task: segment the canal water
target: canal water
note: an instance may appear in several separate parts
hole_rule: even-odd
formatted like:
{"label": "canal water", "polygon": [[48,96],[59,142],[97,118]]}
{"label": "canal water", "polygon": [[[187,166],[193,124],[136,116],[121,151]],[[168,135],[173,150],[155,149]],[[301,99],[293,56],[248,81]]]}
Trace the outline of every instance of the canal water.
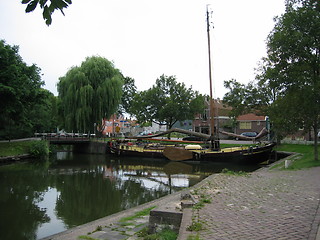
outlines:
{"label": "canal water", "polygon": [[235,171],[254,171],[260,166],[245,166],[216,163],[190,163],[172,162],[165,160],[126,158],[120,158],[110,155],[77,154],[70,152],[58,152],[46,163],[22,163],[0,167],[0,239],[39,239],[65,230],[153,200],[188,187],[192,186],[213,173],[218,173],[225,168]]}

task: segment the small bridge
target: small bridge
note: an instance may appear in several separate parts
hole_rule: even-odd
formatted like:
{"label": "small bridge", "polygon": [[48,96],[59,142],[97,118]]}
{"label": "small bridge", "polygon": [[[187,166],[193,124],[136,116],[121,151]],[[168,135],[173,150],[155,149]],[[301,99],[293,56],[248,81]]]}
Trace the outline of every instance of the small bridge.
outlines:
{"label": "small bridge", "polygon": [[91,141],[95,139],[95,135],[83,134],[69,134],[65,135],[49,134],[38,134],[37,137],[41,137],[42,139],[47,140],[50,144],[61,145],[72,145],[73,150],[72,151],[80,153],[94,153],[105,154],[107,151],[107,142],[103,142]]}
{"label": "small bridge", "polygon": [[56,136],[54,137],[50,136],[46,136],[43,138],[51,143],[49,144],[66,145],[73,145],[82,144],[86,144],[90,142],[90,137],[80,137]]}

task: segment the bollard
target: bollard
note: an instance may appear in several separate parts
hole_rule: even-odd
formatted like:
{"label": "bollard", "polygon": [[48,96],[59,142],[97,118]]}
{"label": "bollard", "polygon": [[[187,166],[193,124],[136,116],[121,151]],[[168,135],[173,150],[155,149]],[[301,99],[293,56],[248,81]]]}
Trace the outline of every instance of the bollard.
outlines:
{"label": "bollard", "polygon": [[291,164],[291,160],[285,160],[285,168],[287,169]]}

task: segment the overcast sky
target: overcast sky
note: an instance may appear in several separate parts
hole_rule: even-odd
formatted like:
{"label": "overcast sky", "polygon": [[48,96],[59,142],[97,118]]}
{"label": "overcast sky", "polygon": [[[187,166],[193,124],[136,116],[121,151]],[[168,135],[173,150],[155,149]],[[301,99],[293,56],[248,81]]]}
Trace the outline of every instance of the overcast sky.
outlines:
{"label": "overcast sky", "polygon": [[4,39],[9,45],[20,45],[19,53],[27,64],[35,63],[42,71],[45,88],[57,95],[56,85],[60,76],[64,76],[70,67],[81,64],[88,56],[97,55],[107,58],[126,76],[133,78],[139,91],[149,89],[162,74],[176,76],[178,81],[182,82],[203,94],[209,94],[209,83],[206,20],[206,5],[210,4],[214,29],[211,30],[212,64],[215,97],[222,98],[226,91],[223,86],[223,81],[233,78],[243,83],[253,80],[255,75],[254,69],[262,57],[266,55],[266,47],[265,40],[274,26],[273,18],[284,13],[284,0],[278,0],[167,0],[75,0],[71,6],[64,10],[65,17],[57,10],[53,15],[53,22],[49,27],[45,25],[40,8],[27,15],[24,11],[26,6],[21,4],[19,0],[0,0],[0,39]]}

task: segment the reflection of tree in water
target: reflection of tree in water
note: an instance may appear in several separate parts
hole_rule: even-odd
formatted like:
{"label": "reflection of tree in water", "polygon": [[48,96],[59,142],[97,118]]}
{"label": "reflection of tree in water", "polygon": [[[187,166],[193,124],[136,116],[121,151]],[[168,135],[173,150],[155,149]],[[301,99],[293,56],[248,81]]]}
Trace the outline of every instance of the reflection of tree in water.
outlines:
{"label": "reflection of tree in water", "polygon": [[39,193],[46,191],[48,183],[47,177],[39,172],[32,169],[20,169],[24,167],[22,165],[16,167],[9,171],[4,172],[0,172],[0,239],[13,239],[17,240],[22,239],[36,239],[36,234],[38,227],[42,224],[50,221],[50,218],[46,214],[45,209],[40,209],[36,204],[42,200],[43,194]]}
{"label": "reflection of tree in water", "polygon": [[125,209],[130,208],[155,199],[167,194],[168,190],[162,189],[163,187],[152,190],[144,188],[143,184],[131,179],[124,181],[115,173],[113,178],[105,178],[105,167],[94,166],[90,171],[78,171],[68,175],[58,175],[54,185],[60,193],[56,206],[57,215],[61,218],[69,228],[118,212]]}
{"label": "reflection of tree in water", "polygon": [[122,209],[126,209],[145,203],[161,197],[167,195],[169,191],[169,188],[164,186],[164,185],[159,184],[158,188],[152,189],[146,189],[142,181],[137,181],[137,179],[132,177],[127,180],[128,181],[122,182],[122,183],[119,190],[121,191],[122,200],[121,201],[122,205]]}
{"label": "reflection of tree in water", "polygon": [[61,194],[57,200],[56,207],[57,215],[64,220],[65,224],[71,227],[79,225],[116,212],[120,210],[119,192],[115,189],[115,184],[108,179],[103,179],[102,175],[102,171],[98,166],[96,168],[86,172],[78,172],[68,175],[63,175],[57,176],[55,184],[57,189]]}

